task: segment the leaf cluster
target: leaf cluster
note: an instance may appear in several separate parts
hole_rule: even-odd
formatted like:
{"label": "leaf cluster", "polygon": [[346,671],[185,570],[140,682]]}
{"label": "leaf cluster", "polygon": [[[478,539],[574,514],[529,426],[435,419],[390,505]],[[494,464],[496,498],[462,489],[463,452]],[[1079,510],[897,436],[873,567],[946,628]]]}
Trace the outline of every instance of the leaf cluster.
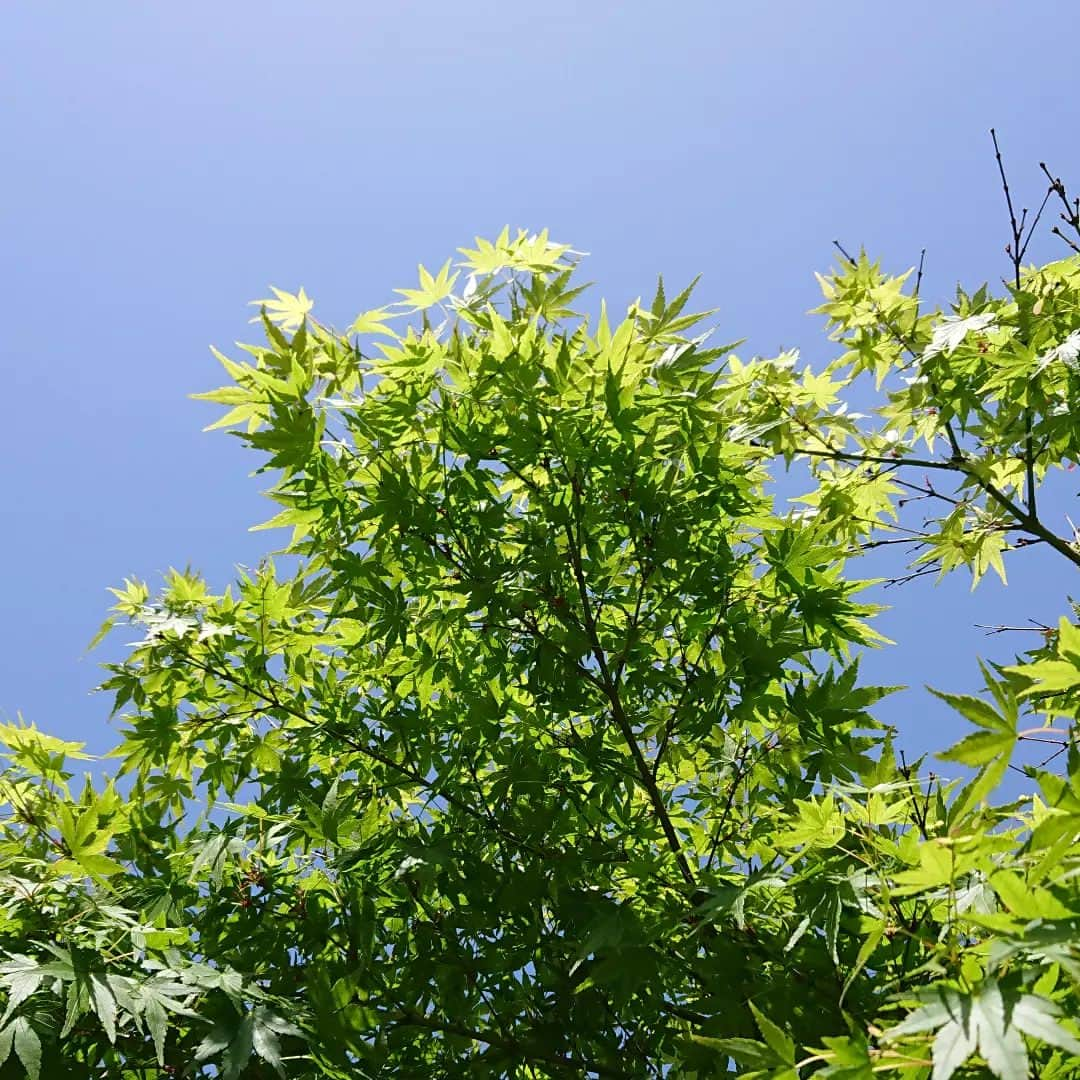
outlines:
{"label": "leaf cluster", "polygon": [[[687,291],[632,303],[621,320],[577,314],[579,253],[547,236],[505,233],[470,250],[340,333],[318,321],[304,290],[259,302],[264,341],[222,361],[231,382],[199,397],[225,406],[224,426],[259,454],[278,513],[260,528],[289,529],[282,550],[216,593],[194,572],[171,572],[158,593],[134,579],[115,590],[114,618],[137,637],[103,682],[123,730],[108,773],[72,786],[83,749],[20,723],[0,729],[4,818],[0,832],[0,1064],[26,1076],[445,1077],[825,1077],[1076,1076],[1080,1061],[1080,761],[1074,733],[1080,694],[1080,633],[1070,615],[1013,665],[984,665],[984,695],[938,694],[975,729],[942,757],[971,771],[964,782],[943,783],[897,757],[872,708],[890,689],[859,681],[858,650],[883,644],[851,561],[870,544],[912,542],[917,572],[967,566],[976,581],[1024,540],[1080,565],[1074,538],[1053,533],[1039,515],[1035,486],[1076,457],[1080,260],[1031,269],[1001,296],[960,293],[951,314],[923,313],[917,292],[861,256],[823,281],[826,313],[843,354],[819,373],[791,354],[745,361],[712,340]],[[1054,759],[1025,766],[1036,794],[1003,805],[996,794],[1020,744],[1052,742]],[[814,486],[795,511],[776,505],[769,484],[778,467],[806,460]],[[868,373],[881,389],[870,416],[848,409]],[[912,499],[942,512],[907,526]]]}

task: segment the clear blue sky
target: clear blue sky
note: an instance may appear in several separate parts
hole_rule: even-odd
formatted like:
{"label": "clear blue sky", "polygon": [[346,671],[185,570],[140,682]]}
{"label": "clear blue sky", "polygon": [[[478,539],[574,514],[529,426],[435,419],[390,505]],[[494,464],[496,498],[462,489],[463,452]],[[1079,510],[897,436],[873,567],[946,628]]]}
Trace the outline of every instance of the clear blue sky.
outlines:
{"label": "clear blue sky", "polygon": [[[742,3],[551,0],[541,5],[494,2],[229,2],[49,4],[10,0],[0,33],[0,143],[4,147],[2,285],[9,312],[0,347],[4,387],[0,447],[3,583],[0,718],[24,717],[100,751],[110,744],[106,699],[87,695],[97,679],[96,657],[82,655],[110,600],[104,589],[133,573],[156,582],[170,565],[194,564],[219,588],[274,541],[246,529],[269,515],[249,453],[221,433],[201,434],[217,410],[185,397],[222,381],[207,348],[251,335],[245,303],[272,285],[307,288],[323,318],[341,325],[462,245],[507,223],[540,228],[591,253],[589,276],[619,305],[651,289],[658,271],[672,284],[704,271],[700,300],[719,309],[723,337],[749,337],[744,353],[800,344],[808,360],[833,355],[809,309],[818,299],[812,272],[830,265],[834,236],[904,269],[928,246],[925,294],[944,301],[958,278],[971,283],[1004,274],[1005,222],[986,129],[997,125],[1020,198],[1038,200],[1040,158],[1080,186],[1075,43],[1080,14],[1074,2]],[[972,623],[1058,617],[1071,586],[1066,570],[1031,550],[1012,559],[1009,591],[989,584],[972,598],[960,576],[936,591],[925,581],[896,592],[881,628],[900,643],[867,665],[874,677],[962,689],[973,684],[976,651],[1004,660],[1022,642],[983,638]],[[919,689],[887,707],[910,748],[935,749],[963,727]]]}

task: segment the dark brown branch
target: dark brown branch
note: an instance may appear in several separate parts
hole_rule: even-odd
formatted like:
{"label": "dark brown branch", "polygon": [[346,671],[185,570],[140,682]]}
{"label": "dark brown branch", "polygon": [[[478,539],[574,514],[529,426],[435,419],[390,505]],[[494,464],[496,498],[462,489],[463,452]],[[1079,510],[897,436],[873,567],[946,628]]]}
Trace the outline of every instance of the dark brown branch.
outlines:
{"label": "dark brown branch", "polygon": [[727,790],[725,801],[718,820],[715,826],[705,865],[707,869],[711,869],[715,856],[724,837],[724,830],[733,808],[736,794],[745,777],[747,769],[747,759],[750,747],[745,741],[740,747],[736,760],[736,769]]}
{"label": "dark brown branch", "polygon": [[1044,635],[1053,633],[1053,628],[1044,624],[1039,623],[1034,620],[1029,620],[1033,625],[1025,626],[1005,625],[973,624],[976,628],[985,630],[987,635],[990,636],[1011,631],[1036,632]]}
{"label": "dark brown branch", "polygon": [[1015,288],[1020,289],[1020,277],[1021,239],[1027,211],[1023,212],[1025,217],[1018,224],[1014,208],[995,129],[991,127],[990,132],[994,148],[995,155],[1009,216],[1012,235],[1012,243],[1005,248],[1013,265]]}
{"label": "dark brown branch", "polygon": [[990,482],[982,479],[969,470],[963,470],[988,494],[1001,506],[1008,511],[1022,528],[1040,541],[1047,543],[1076,566],[1080,567],[1080,552],[1064,540],[1045,527],[1035,515],[1024,510]]}
{"label": "dark brown branch", "polygon": [[917,536],[890,538],[885,538],[877,540],[861,542],[857,544],[857,550],[862,552],[886,546],[892,546],[904,544],[910,544],[923,545],[928,544],[929,534],[926,536]]}
{"label": "dark brown branch", "polygon": [[689,887],[696,888],[696,878],[687,859],[659,788],[635,735],[622,703],[619,685],[609,667],[594,618],[582,561],[581,510],[578,486],[574,484],[572,501],[575,529],[568,524],[564,526],[571,566],[582,607],[583,626],[600,673],[600,685],[609,703],[611,715],[630,753],[640,782],[647,793],[669,847],[674,855],[681,875]]}
{"label": "dark brown branch", "polygon": [[[1048,544],[1076,566],[1080,567],[1080,551],[1047,528],[1033,511],[1020,506],[992,483],[980,476],[973,466],[962,454],[946,461],[898,457],[894,458],[868,454],[852,453],[831,449],[798,448],[794,453],[858,463],[886,464],[900,466],[912,466],[960,473],[966,476],[1012,516],[1018,527],[1040,541]],[[912,578],[895,579],[895,583]]]}
{"label": "dark brown branch", "polygon": [[[1064,208],[1059,218],[1080,235],[1080,198],[1070,203],[1066,189],[1061,179],[1052,175],[1044,162],[1040,162],[1040,168],[1046,176],[1049,182],[1051,191],[1058,196]],[[1080,252],[1080,248],[1069,238],[1064,235],[1056,225],[1051,231],[1068,244],[1075,251]]]}
{"label": "dark brown branch", "polygon": [[1054,187],[1051,185],[1045,193],[1041,204],[1028,230],[1027,238],[1024,241],[1019,253],[1021,261],[1022,260],[1038,225],[1044,210],[1050,197],[1054,192]]}
{"label": "dark brown branch", "polygon": [[930,482],[928,477],[924,477],[924,485],[920,486],[905,480],[900,477],[892,476],[892,482],[909,490],[919,492],[919,496],[900,500],[901,505],[907,502],[916,501],[922,498],[935,498],[943,501],[955,507],[961,505],[961,501],[938,491]]}
{"label": "dark brown branch", "polygon": [[938,460],[898,457],[847,452],[829,448],[819,450],[808,448],[796,448],[792,453],[866,464],[885,464],[895,466],[908,466],[958,472],[965,472],[962,463],[954,459],[948,460]]}
{"label": "dark brown branch", "polygon": [[883,582],[883,587],[887,588],[893,586],[907,584],[914,580],[940,572],[940,568],[935,565],[911,573],[906,575],[888,579]]}
{"label": "dark brown branch", "polygon": [[[1016,290],[1020,291],[1022,258],[1027,246],[1023,239],[1027,210],[1023,210],[1021,220],[1017,221],[995,129],[991,128],[990,132],[1009,216],[1012,239],[1005,249],[1013,268],[1013,282]],[[1033,518],[1037,515],[1035,472],[1035,456],[1033,444],[1033,412],[1029,404],[1024,411],[1024,457],[1027,513]],[[1042,206],[1032,226],[1032,233],[1042,212]],[[1021,308],[1021,324],[1026,321]],[[1044,207],[1050,191],[1042,202]],[[1027,334],[1023,333],[1022,338],[1026,339]]]}

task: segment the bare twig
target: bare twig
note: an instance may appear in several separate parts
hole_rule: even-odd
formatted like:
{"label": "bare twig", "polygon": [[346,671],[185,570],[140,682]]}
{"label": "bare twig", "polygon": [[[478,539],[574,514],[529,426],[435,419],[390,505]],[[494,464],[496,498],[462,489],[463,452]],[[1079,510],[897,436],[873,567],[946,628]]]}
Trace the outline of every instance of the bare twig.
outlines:
{"label": "bare twig", "polygon": [[845,260],[853,266],[857,266],[858,265],[857,261],[844,247],[839,240],[835,239],[832,242],[833,246],[838,250]]}
{"label": "bare twig", "polygon": [[[1052,193],[1057,195],[1064,209],[1059,218],[1080,235],[1080,198],[1070,202],[1067,191],[1061,179],[1052,175],[1044,162],[1040,162],[1040,168],[1048,179]],[[1062,233],[1059,227],[1055,226],[1052,231],[1068,244],[1075,251],[1080,252],[1080,247]]]}
{"label": "bare twig", "polygon": [[[1022,258],[1031,237],[1030,232],[1026,242],[1023,238],[1028,209],[1023,210],[1019,223],[1017,220],[995,129],[991,128],[990,132],[1009,216],[1012,239],[1005,249],[1013,268],[1013,283],[1016,290],[1020,291]],[[1033,518],[1037,515],[1036,497],[1035,456],[1032,433],[1033,427],[1033,414],[1030,404],[1024,409],[1024,456],[1027,513]],[[1032,226],[1033,232],[1051,191],[1048,191]]]}
{"label": "bare twig", "polygon": [[962,505],[962,501],[940,492],[934,487],[928,477],[924,477],[924,485],[920,486],[893,475],[892,482],[911,491],[918,492],[918,495],[904,500],[900,500],[901,505],[906,502],[910,502],[925,498],[933,498],[941,500],[955,507]]}
{"label": "bare twig", "polygon": [[1023,232],[1023,222],[1026,218],[1026,208],[1023,212],[1021,223],[1017,221],[1011,194],[995,129],[991,127],[990,132],[993,144],[1000,177],[1008,211],[1012,236],[1010,244],[1005,249],[1013,265],[1014,273],[1014,284],[1018,290],[1020,286],[1020,265],[1021,239]]}
{"label": "bare twig", "polygon": [[980,624],[974,624],[975,628],[982,629],[990,636],[1011,631],[1034,632],[1044,634],[1053,633],[1053,628],[1033,620],[1029,620],[1033,625],[1027,626]]}
{"label": "bare twig", "polygon": [[883,586],[887,588],[898,585],[906,584],[916,579],[934,574],[939,572],[939,566],[930,566],[906,575],[885,580]]}
{"label": "bare twig", "polygon": [[1044,210],[1050,197],[1054,192],[1053,185],[1047,189],[1039,208],[1028,230],[1027,237],[1020,248],[1019,257],[1022,260],[1038,225]]}

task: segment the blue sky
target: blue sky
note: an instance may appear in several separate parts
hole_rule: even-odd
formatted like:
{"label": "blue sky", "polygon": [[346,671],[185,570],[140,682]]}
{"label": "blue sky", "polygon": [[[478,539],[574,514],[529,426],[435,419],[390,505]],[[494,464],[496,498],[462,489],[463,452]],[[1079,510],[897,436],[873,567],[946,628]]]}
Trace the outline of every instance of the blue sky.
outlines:
{"label": "blue sky", "polygon": [[[111,743],[105,698],[87,696],[98,677],[96,657],[83,654],[110,601],[105,588],[132,574],[157,582],[168,566],[194,565],[218,588],[273,543],[247,527],[270,516],[251,455],[223,434],[200,432],[217,411],[185,396],[222,382],[207,348],[250,336],[248,299],[305,285],[321,318],[340,325],[414,280],[416,263],[439,264],[457,247],[508,224],[538,228],[591,253],[587,274],[617,306],[651,290],[658,271],[673,285],[703,271],[699,300],[718,311],[723,338],[748,337],[745,354],[799,345],[810,361],[832,356],[818,320],[805,314],[819,299],[812,272],[830,266],[834,236],[904,270],[928,247],[924,295],[945,302],[958,278],[972,284],[1004,275],[1007,226],[986,130],[997,125],[1019,200],[1039,200],[1039,160],[1080,185],[1074,40],[1080,17],[1073,3],[908,2],[903,5],[697,2],[397,3],[283,2],[42,4],[8,3],[0,43],[0,135],[4,149],[2,282],[9,313],[0,349],[5,386],[0,441],[4,629],[0,663],[0,719],[24,718],[101,751]],[[1056,619],[1072,586],[1065,570],[1033,549],[1013,557],[1008,591],[989,583],[972,597],[959,575],[937,590],[924,581],[894,592],[881,628],[899,643],[866,664],[873,678],[962,689],[973,685],[976,653],[1005,660],[1023,641],[983,637],[972,623]],[[911,691],[885,709],[911,750],[939,748],[962,728],[922,691]],[[1059,253],[1037,240],[1032,257]]]}

